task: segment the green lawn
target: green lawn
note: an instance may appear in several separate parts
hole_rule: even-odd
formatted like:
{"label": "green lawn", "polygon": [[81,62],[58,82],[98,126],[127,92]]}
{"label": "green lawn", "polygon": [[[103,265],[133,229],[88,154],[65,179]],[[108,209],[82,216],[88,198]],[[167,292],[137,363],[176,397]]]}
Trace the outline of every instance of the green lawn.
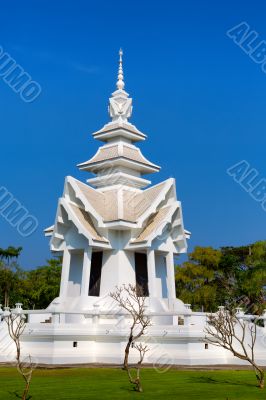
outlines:
{"label": "green lawn", "polygon": [[[254,375],[251,371],[183,371],[173,370],[163,373],[159,373],[152,369],[142,370],[144,393],[138,393],[134,392],[127,380],[126,373],[119,369],[103,368],[99,369],[93,368],[86,369],[37,370],[34,373],[30,392],[33,400],[91,399],[96,400],[100,399],[121,400],[128,399],[132,400],[140,398],[144,400],[149,399],[154,400],[158,399],[163,400],[169,399],[188,400],[198,399],[203,400],[233,400],[266,399],[266,389],[261,390],[256,387],[256,381]],[[9,400],[19,398],[14,392],[22,390],[22,381],[16,369],[10,368],[0,368],[0,400]]]}

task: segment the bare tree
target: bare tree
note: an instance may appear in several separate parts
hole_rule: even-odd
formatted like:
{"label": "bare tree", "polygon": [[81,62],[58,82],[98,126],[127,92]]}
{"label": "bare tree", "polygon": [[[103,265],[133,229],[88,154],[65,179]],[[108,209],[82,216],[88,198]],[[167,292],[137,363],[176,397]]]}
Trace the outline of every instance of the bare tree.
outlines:
{"label": "bare tree", "polygon": [[7,307],[3,314],[3,319],[7,324],[9,334],[11,338],[15,344],[16,348],[16,364],[18,372],[22,375],[25,385],[21,400],[27,400],[31,382],[33,371],[34,370],[32,360],[30,355],[28,360],[30,361],[22,360],[21,355],[21,337],[25,329],[26,325],[26,317],[23,313],[19,312],[9,311]]}
{"label": "bare tree", "polygon": [[257,336],[257,320],[250,321],[243,319],[243,315],[239,316],[235,309],[230,310],[220,307],[219,311],[215,314],[208,315],[207,326],[205,329],[206,336],[205,341],[211,344],[225,349],[231,352],[234,356],[251,364],[256,375],[259,388],[264,388],[264,370],[259,366],[255,360],[255,353],[254,353]]}
{"label": "bare tree", "polygon": [[[151,320],[145,313],[145,298],[140,288],[129,284],[128,286],[124,285],[109,295],[119,304],[119,306],[125,310],[131,315],[132,321],[130,328],[128,339],[125,349],[125,354],[123,366],[127,373],[130,381],[134,386],[136,391],[141,392],[143,391],[140,376],[140,371],[145,355],[149,349],[146,345],[142,344],[139,339],[146,334],[146,330],[151,324]],[[139,360],[135,367],[136,371],[136,377],[134,378],[129,367],[128,362],[130,350],[132,347],[139,351]]]}

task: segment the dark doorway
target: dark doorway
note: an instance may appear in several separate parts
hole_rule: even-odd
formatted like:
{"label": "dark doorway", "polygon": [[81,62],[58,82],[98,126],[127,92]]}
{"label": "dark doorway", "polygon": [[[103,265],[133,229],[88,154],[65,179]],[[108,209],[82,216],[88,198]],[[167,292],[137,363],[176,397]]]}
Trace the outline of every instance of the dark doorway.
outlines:
{"label": "dark doorway", "polygon": [[135,253],[135,266],[136,280],[136,284],[138,292],[138,295],[149,296],[148,283],[147,262],[147,255],[144,253]]}
{"label": "dark doorway", "polygon": [[90,280],[89,289],[89,296],[99,296],[100,294],[100,288],[101,276],[102,266],[103,252],[94,252],[92,253],[91,266]]}

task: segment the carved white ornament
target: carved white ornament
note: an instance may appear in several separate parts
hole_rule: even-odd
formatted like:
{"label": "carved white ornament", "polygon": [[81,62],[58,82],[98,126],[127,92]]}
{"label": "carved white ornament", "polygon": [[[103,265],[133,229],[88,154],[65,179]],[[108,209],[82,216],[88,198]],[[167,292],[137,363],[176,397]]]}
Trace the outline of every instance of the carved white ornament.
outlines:
{"label": "carved white ornament", "polygon": [[121,118],[125,120],[131,117],[132,111],[132,99],[119,96],[120,97],[116,97],[110,98],[109,112],[110,116],[113,120],[113,121],[118,119]]}
{"label": "carved white ornament", "polygon": [[125,92],[124,87],[125,87],[123,69],[123,62],[122,58],[123,54],[122,49],[120,49],[119,54],[119,60],[118,79],[116,85],[118,90],[114,92],[109,100],[109,114],[113,121],[121,119],[124,121],[131,117],[132,111],[132,99],[128,98],[128,94]]}

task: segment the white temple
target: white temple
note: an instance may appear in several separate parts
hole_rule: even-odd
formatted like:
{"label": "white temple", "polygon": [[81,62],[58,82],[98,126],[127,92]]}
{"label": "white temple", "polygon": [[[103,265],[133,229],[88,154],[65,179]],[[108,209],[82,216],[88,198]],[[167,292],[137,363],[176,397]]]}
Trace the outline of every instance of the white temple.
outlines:
{"label": "white temple", "polygon": [[109,100],[109,113],[112,120],[92,136],[104,143],[92,158],[78,165],[79,169],[93,173],[94,177],[88,180],[89,185],[81,182],[72,177],[66,178],[63,196],[59,201],[55,224],[46,230],[46,235],[51,235],[51,250],[59,254],[63,254],[63,267],[60,293],[60,297],[56,299],[57,307],[69,311],[91,310],[95,303],[101,304],[101,299],[105,297],[118,286],[130,283],[140,285],[149,300],[150,310],[175,310],[176,304],[174,266],[174,255],[185,252],[187,248],[186,241],[188,234],[184,229],[182,215],[181,204],[176,197],[174,180],[170,179],[144,190],[151,182],[143,178],[144,175],[160,171],[160,167],[147,160],[135,144],[147,137],[128,121],[132,112],[132,101],[124,89],[122,62],[122,50],[120,56],[117,89]]}
{"label": "white temple", "polygon": [[[129,122],[132,112],[132,101],[125,89],[122,61],[122,50],[120,53],[117,87],[109,100],[109,113],[111,120],[92,136],[103,143],[93,157],[78,165],[79,169],[95,174],[84,183],[70,176],[66,177],[63,194],[59,201],[54,225],[44,231],[50,238],[51,252],[63,256],[63,261],[60,294],[45,310],[22,311],[28,315],[28,325],[23,337],[23,353],[29,354],[41,364],[118,363],[122,363],[130,319],[108,295],[118,286],[131,283],[141,288],[146,297],[147,313],[152,318],[152,324],[145,340],[149,343],[151,350],[147,355],[146,362],[157,364],[233,364],[240,362],[227,351],[204,344],[205,313],[192,312],[189,305],[176,298],[174,266],[174,256],[186,252],[189,232],[184,229],[181,204],[176,195],[175,180],[171,178],[154,186],[149,186],[151,182],[142,176],[160,171],[160,167],[145,158],[135,143],[146,139],[146,135]],[[13,359],[13,347],[3,322],[0,326],[0,342],[1,348],[0,361]]]}

